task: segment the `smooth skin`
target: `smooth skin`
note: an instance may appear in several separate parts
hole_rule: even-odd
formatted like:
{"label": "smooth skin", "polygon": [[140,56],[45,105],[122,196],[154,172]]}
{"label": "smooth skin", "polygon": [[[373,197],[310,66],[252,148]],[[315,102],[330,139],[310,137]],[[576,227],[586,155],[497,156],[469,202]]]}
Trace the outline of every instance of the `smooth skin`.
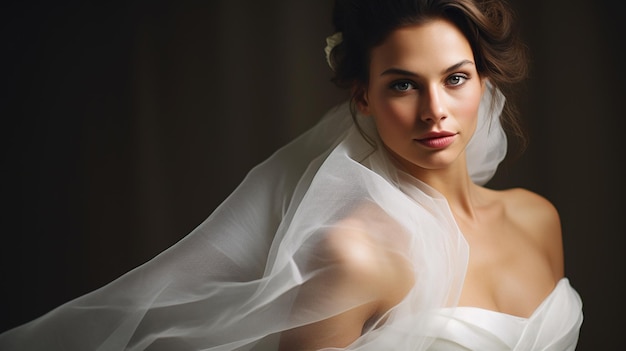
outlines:
{"label": "smooth skin", "polygon": [[[399,168],[430,185],[446,197],[457,223],[470,247],[469,263],[458,306],[472,306],[528,318],[549,294],[564,275],[561,229],[558,213],[552,204],[543,197],[524,189],[498,191],[475,185],[468,174],[464,150],[476,128],[479,102],[486,85],[476,69],[472,49],[463,34],[450,22],[438,19],[422,24],[403,27],[392,32],[382,44],[372,50],[368,86],[362,87],[363,95],[357,102],[360,112],[374,119],[383,143]],[[401,261],[389,259],[389,267],[363,267],[363,257],[340,249],[362,244],[358,235],[338,236],[350,242],[335,243],[347,277],[352,270],[358,270],[360,279],[345,279],[347,285],[337,289],[340,295],[377,286],[373,301],[329,319],[284,332],[281,338],[281,350],[313,350],[324,347],[345,347],[358,338],[364,325],[370,320],[401,301],[410,288],[411,274]],[[445,135],[444,139],[432,139],[432,135]],[[385,254],[374,249],[372,255]]]}

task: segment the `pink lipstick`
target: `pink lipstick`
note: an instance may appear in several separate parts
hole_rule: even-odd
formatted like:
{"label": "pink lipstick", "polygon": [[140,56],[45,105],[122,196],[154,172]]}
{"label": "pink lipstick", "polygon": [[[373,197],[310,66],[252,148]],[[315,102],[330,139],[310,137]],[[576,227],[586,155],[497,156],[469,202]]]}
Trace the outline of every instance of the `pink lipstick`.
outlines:
{"label": "pink lipstick", "polygon": [[427,147],[435,149],[441,149],[446,147],[450,145],[454,140],[457,134],[448,132],[432,132],[427,134],[416,140],[421,144]]}

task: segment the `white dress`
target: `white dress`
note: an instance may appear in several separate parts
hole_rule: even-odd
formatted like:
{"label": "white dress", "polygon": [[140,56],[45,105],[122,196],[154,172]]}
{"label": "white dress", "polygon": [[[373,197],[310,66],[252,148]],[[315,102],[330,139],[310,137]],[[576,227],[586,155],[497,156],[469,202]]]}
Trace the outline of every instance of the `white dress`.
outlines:
{"label": "white dress", "polygon": [[[542,350],[570,350],[576,343],[579,323],[568,324],[559,334],[551,331],[565,320],[582,320],[580,301],[564,280],[528,322],[509,317],[504,333],[485,325],[503,316],[483,311],[455,308],[462,288],[468,261],[468,246],[453,217],[445,199],[432,188],[394,167],[380,147],[366,142],[353,123],[346,103],[333,109],[314,127],[252,170],[239,187],[202,223],[181,241],[149,261],[101,288],[71,301],[28,323],[0,334],[0,351],[61,350],[178,350],[276,350],[281,331],[328,318],[371,301],[373,297],[359,291],[348,294],[336,294],[337,285],[327,283],[342,270],[329,251],[337,233],[356,232],[385,257],[398,257],[409,263],[416,282],[405,298],[376,323],[372,323],[346,350],[441,350],[451,343],[471,349],[485,350],[481,345],[503,340],[502,349],[534,350],[535,345],[547,345]],[[506,152],[506,139],[498,120],[504,100],[497,90],[487,89],[480,106],[477,130],[466,151],[470,173],[476,183],[483,184],[490,179]],[[379,142],[371,120],[361,116],[360,125],[375,142]],[[467,327],[465,334],[456,334],[460,325]]]}
{"label": "white dress", "polygon": [[433,320],[446,323],[445,327],[430,347],[430,351],[492,350],[534,350],[573,351],[576,347],[580,328],[583,320],[581,299],[574,289],[570,285],[567,278],[562,278],[552,292],[528,318],[524,318],[494,311],[473,307],[458,307],[443,309],[434,315]]}

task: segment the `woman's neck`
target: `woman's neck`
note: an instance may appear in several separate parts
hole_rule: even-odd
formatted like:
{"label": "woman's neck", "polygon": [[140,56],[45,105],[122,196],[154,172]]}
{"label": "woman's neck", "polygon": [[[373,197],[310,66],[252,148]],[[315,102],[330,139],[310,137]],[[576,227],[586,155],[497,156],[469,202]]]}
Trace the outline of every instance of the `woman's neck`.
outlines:
{"label": "woman's neck", "polygon": [[476,217],[476,208],[481,203],[480,190],[480,186],[474,184],[463,161],[444,169],[432,170],[420,169],[411,171],[408,173],[430,186],[445,197],[453,213],[466,219],[471,220]]}
{"label": "woman's neck", "polygon": [[443,171],[434,173],[430,172],[424,177],[421,180],[442,194],[446,199],[453,213],[457,216],[462,216],[469,219],[474,218],[476,214],[475,210],[479,201],[478,186],[474,184],[467,173],[447,171]]}

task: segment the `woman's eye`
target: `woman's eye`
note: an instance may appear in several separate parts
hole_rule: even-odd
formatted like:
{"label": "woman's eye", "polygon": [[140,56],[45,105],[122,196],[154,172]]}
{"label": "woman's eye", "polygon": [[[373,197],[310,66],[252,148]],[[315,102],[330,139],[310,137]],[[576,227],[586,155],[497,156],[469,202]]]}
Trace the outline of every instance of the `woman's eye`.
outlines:
{"label": "woman's eye", "polygon": [[457,86],[462,84],[469,78],[467,77],[468,76],[456,74],[458,75],[454,75],[448,78],[447,83],[452,86]]}
{"label": "woman's eye", "polygon": [[397,82],[393,84],[392,84],[391,88],[395,90],[400,92],[404,92],[410,90],[414,88],[414,86],[411,82],[405,81],[403,82]]}

